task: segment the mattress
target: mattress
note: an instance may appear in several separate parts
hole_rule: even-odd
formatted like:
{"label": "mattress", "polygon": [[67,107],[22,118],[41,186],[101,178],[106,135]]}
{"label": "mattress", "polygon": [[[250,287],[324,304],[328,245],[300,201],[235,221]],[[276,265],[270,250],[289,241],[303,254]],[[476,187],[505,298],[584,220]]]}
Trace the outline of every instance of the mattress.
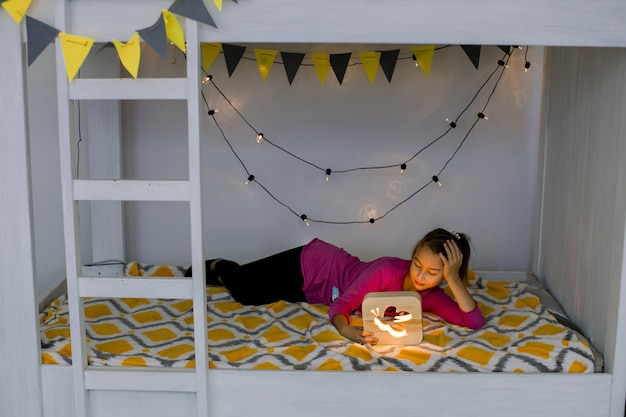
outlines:
{"label": "mattress", "polygon": [[[224,287],[207,286],[207,330],[209,367],[224,369],[325,370],[420,372],[556,372],[589,373],[602,370],[601,358],[580,331],[569,323],[556,302],[540,285],[537,280],[517,281],[487,281],[475,275],[468,288],[486,318],[486,324],[481,330],[472,330],[447,323],[435,315],[426,312],[423,316],[423,342],[413,346],[354,344],[341,336],[328,320],[328,306],[280,301],[262,306],[245,306],[235,301]],[[192,300],[132,298],[87,298],[85,302],[86,332],[89,364],[93,366],[195,367]],[[67,302],[63,295],[52,302],[43,313],[40,329],[42,364],[71,365],[71,345]],[[132,262],[126,265],[126,275],[184,276],[184,268],[164,265],[146,265]],[[359,316],[350,319],[358,324]]]}

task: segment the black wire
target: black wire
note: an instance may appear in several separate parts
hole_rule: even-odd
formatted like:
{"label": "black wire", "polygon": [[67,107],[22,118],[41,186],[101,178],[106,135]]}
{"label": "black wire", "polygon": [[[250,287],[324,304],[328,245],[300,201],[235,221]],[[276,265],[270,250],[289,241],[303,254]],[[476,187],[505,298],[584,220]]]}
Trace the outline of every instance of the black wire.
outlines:
{"label": "black wire", "polygon": [[[372,223],[385,217],[399,207],[407,202],[433,182],[434,181],[430,180],[404,199],[393,206],[380,216],[366,220],[344,221],[336,221],[320,220],[299,214],[293,209],[275,196],[258,179],[254,178],[253,181],[259,185],[271,198],[294,214],[300,218],[304,218],[311,222],[327,224],[342,225]],[[508,56],[504,66],[499,63],[497,68],[492,72],[484,83],[480,87],[469,103],[461,112],[455,120],[458,120],[468,109],[501,66],[501,71],[483,107],[483,112],[487,107],[492,98],[501,79],[508,63],[513,53],[504,55]],[[457,154],[481,118],[478,116],[470,127],[450,158],[445,163],[437,175],[438,177],[444,171]],[[250,174],[242,159],[241,159],[228,139],[224,131],[217,121],[213,112],[211,116],[215,124],[225,141],[248,175]],[[240,117],[257,135],[260,134],[235,107],[232,103],[210,77],[211,83],[230,106]],[[305,163],[325,171],[327,170],[320,167],[306,160],[271,142],[264,137],[264,140],[295,158]],[[402,164],[362,167],[345,170],[331,171],[337,173],[371,169],[378,169],[401,166]],[[452,129],[451,125],[444,133],[422,148],[407,161],[408,163],[426,149],[444,137]],[[202,94],[203,99],[208,109],[208,103],[203,91]]]}

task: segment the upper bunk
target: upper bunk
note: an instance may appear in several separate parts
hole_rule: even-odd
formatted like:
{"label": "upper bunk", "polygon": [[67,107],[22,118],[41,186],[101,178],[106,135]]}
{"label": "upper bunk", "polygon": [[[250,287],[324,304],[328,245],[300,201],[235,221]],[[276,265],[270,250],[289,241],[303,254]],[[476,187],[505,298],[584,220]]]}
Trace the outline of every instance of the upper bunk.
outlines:
{"label": "upper bunk", "polygon": [[[387,44],[424,43],[474,45],[604,46],[615,47],[626,47],[626,26],[622,24],[626,11],[626,2],[619,0],[607,0],[600,2],[571,0],[564,9],[562,0],[530,0],[523,2],[507,0],[480,0],[473,2],[461,0],[446,0],[435,2],[418,2],[410,0],[392,0],[385,2],[365,0],[339,2],[332,0],[305,1],[281,0],[219,0],[203,1],[217,28],[201,24],[200,42],[286,43],[327,44],[348,43]],[[55,4],[67,2],[70,6],[65,17],[69,23],[68,32],[93,38],[98,42],[108,42],[112,39],[127,40],[136,31],[154,24],[162,10],[167,9],[173,4],[172,0],[101,1],[87,0],[58,0]],[[49,2],[35,2],[29,14],[48,23],[54,23],[41,16],[51,16]],[[192,7],[192,1],[187,0],[185,7]]]}

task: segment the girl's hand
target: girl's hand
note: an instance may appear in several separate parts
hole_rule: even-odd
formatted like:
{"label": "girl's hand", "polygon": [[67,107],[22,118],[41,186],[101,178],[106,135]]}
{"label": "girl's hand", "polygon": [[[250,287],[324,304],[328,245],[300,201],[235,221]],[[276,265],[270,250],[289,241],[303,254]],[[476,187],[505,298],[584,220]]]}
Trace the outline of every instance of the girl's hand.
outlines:
{"label": "girl's hand", "polygon": [[378,343],[378,338],[373,337],[373,333],[364,331],[362,327],[352,326],[347,326],[341,334],[345,337],[357,343],[364,344],[368,343],[374,345]]}
{"label": "girl's hand", "polygon": [[463,258],[463,254],[457,244],[454,240],[447,240],[444,244],[446,254],[438,253],[443,263],[443,276],[445,280],[449,283],[449,279],[454,279],[459,278],[459,270],[461,266]]}
{"label": "girl's hand", "polygon": [[368,343],[374,345],[378,343],[378,338],[374,337],[371,332],[364,331],[362,327],[353,326],[349,325],[348,318],[342,315],[338,315],[333,319],[333,323],[339,332],[342,336],[355,342],[363,344]]}

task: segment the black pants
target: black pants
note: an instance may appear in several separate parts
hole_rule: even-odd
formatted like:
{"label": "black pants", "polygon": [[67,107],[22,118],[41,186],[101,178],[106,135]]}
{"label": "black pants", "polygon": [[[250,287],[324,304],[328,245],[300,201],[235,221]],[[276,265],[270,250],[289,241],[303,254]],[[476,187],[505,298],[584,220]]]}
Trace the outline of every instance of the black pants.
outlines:
{"label": "black pants", "polygon": [[[302,288],[304,280],[301,268],[300,259],[303,247],[301,246],[241,266],[234,261],[224,260],[217,262],[215,269],[220,278],[235,300],[246,305],[259,305],[282,300],[293,302],[307,301]],[[206,265],[207,272],[210,265]]]}

